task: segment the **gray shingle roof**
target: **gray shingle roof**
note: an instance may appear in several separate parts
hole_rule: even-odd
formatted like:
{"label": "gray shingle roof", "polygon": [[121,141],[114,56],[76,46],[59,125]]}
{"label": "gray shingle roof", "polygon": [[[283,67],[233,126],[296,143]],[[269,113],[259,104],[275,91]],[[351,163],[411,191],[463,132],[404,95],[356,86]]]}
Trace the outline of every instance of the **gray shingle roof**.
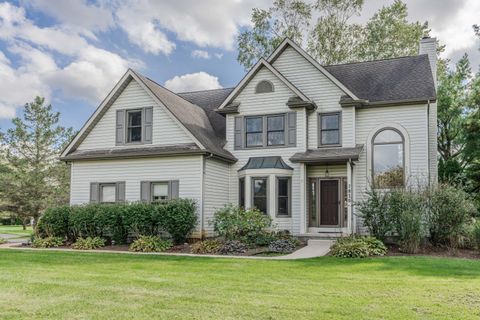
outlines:
{"label": "gray shingle roof", "polygon": [[189,92],[177,93],[177,95],[183,98],[191,103],[201,107],[206,113],[217,136],[223,139],[225,138],[225,128],[226,124],[225,117],[215,111],[233,90],[235,88],[224,88],[220,89],[197,91]]}
{"label": "gray shingle roof", "polygon": [[397,101],[404,100],[424,100],[436,98],[435,88],[429,62],[427,55],[412,56],[390,59],[362,62],[325,66],[323,67],[342,83],[359,98],[369,100],[369,102]]}
{"label": "gray shingle roof", "polygon": [[160,146],[150,146],[142,147],[120,148],[100,149],[82,150],[77,150],[65,156],[62,160],[77,160],[100,159],[126,158],[133,157],[138,157],[159,156],[185,154],[206,153],[195,144],[182,144],[184,145]]}
{"label": "gray shingle roof", "polygon": [[161,86],[152,80],[134,71],[137,76],[166,107],[207,150],[216,155],[232,161],[236,161],[236,158],[229,152],[223,148],[225,140],[217,136],[204,109],[193,104],[167,89]]}
{"label": "gray shingle roof", "polygon": [[292,168],[286,164],[280,156],[269,156],[267,157],[250,157],[248,161],[242,168],[237,171],[240,171],[250,169],[282,169],[293,170],[293,168]]}
{"label": "gray shingle roof", "polygon": [[355,147],[335,148],[329,148],[314,150],[308,150],[305,152],[300,152],[293,155],[289,160],[293,162],[310,163],[341,163],[350,160],[354,161],[358,160],[359,156],[363,149],[363,145],[361,144]]}

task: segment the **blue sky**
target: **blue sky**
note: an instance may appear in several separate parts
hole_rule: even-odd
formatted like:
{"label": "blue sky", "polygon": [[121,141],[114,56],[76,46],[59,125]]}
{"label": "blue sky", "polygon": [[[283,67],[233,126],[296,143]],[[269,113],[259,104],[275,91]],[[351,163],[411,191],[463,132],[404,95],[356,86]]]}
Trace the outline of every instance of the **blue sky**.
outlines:
{"label": "blue sky", "polygon": [[[0,0],[0,131],[10,127],[12,117],[21,114],[21,106],[38,95],[45,96],[55,109],[61,112],[61,124],[79,129],[129,66],[176,92],[234,86],[246,72],[236,61],[237,54],[235,40],[239,32],[249,26],[251,10],[254,6],[267,8],[273,0],[190,0],[172,1],[134,0],[128,1],[108,0],[18,0],[4,2]],[[446,56],[455,60],[465,52],[471,55],[475,69],[480,61],[478,50],[479,43],[471,30],[472,23],[479,23],[480,2],[476,0],[438,0],[433,8],[428,0],[407,0],[411,20],[429,21],[434,36],[438,36],[447,46]],[[393,0],[367,0],[361,16],[354,18],[363,23],[381,6],[390,4]]]}

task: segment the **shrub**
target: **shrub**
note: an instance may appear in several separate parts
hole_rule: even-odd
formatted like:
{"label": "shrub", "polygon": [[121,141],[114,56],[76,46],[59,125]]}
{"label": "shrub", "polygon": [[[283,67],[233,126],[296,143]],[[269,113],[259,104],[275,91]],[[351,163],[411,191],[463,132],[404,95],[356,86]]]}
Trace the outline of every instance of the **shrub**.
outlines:
{"label": "shrub", "polygon": [[105,246],[105,240],[99,237],[89,237],[85,238],[78,238],[74,244],[72,246],[73,249],[84,250],[91,250],[100,248],[104,246]]}
{"label": "shrub", "polygon": [[430,239],[434,245],[446,245],[452,247],[458,247],[461,240],[464,225],[470,221],[476,212],[475,206],[468,196],[465,192],[452,186],[442,185],[432,191],[430,198],[430,206],[429,223]]}
{"label": "shrub", "polygon": [[473,240],[475,244],[477,249],[480,250],[480,220],[478,220],[475,224],[473,230]]}
{"label": "shrub", "polygon": [[64,244],[64,239],[59,237],[47,237],[43,238],[35,238],[32,242],[32,247],[37,248],[45,248],[58,247]]}
{"label": "shrub", "polygon": [[245,253],[247,250],[247,246],[243,243],[237,240],[227,240],[222,246],[219,251],[219,253],[227,255],[228,254],[238,254]]}
{"label": "shrub", "polygon": [[349,236],[351,237],[340,238],[331,246],[330,251],[333,256],[347,258],[363,258],[371,256],[381,256],[386,253],[387,249],[383,243],[379,240],[373,237],[367,237]]}
{"label": "shrub", "polygon": [[131,244],[129,248],[130,251],[141,252],[162,252],[167,250],[172,247],[172,242],[169,240],[163,240],[159,237],[155,236],[141,236]]}
{"label": "shrub", "polygon": [[389,214],[388,205],[388,199],[389,195],[387,192],[383,192],[372,187],[366,192],[365,199],[357,204],[357,208],[360,216],[363,220],[363,224],[368,230],[371,235],[377,238],[384,240],[386,236],[394,230],[393,217]]}
{"label": "shrub", "polygon": [[250,209],[246,210],[237,206],[226,206],[216,212],[213,222],[214,229],[218,235],[228,240],[237,240],[249,245],[256,244],[258,239],[260,243],[265,240],[265,236],[272,224],[272,220],[270,217],[255,209]]}
{"label": "shrub", "polygon": [[285,239],[278,239],[280,240],[275,240],[271,242],[268,248],[270,252],[283,253],[290,253],[294,251],[296,246],[292,241]]}
{"label": "shrub", "polygon": [[159,207],[161,210],[160,214],[161,220],[160,224],[163,229],[168,232],[173,239],[175,243],[184,243],[188,236],[194,229],[197,224],[198,218],[196,212],[196,206],[194,201],[189,199],[176,199],[162,204]]}
{"label": "shrub", "polygon": [[69,227],[69,218],[73,209],[69,206],[61,206],[47,209],[43,214],[39,220],[35,228],[35,234],[40,237],[59,237],[70,238]]}
{"label": "shrub", "polygon": [[191,251],[192,253],[201,254],[213,254],[218,253],[222,246],[221,242],[217,240],[205,240],[198,242],[194,243],[191,247]]}

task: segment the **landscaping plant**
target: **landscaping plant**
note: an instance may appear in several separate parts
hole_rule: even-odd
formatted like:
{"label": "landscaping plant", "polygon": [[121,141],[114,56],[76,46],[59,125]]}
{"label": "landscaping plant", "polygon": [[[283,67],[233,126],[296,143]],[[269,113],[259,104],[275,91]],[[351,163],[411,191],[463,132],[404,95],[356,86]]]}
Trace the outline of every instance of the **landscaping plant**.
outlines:
{"label": "landscaping plant", "polygon": [[296,246],[295,247],[295,243],[287,239],[280,239],[272,241],[268,247],[269,252],[283,253],[290,253],[294,251]]}
{"label": "landscaping plant", "polygon": [[63,245],[64,243],[64,239],[60,237],[46,237],[44,238],[35,238],[32,242],[32,247],[37,248],[45,248],[58,247]]}
{"label": "landscaping plant", "polygon": [[388,208],[388,203],[389,193],[371,187],[365,194],[365,199],[357,204],[357,207],[359,214],[363,220],[363,224],[368,230],[371,235],[379,239],[385,240],[386,236],[390,234],[394,229],[393,218],[389,213]]}
{"label": "landscaping plant", "polygon": [[191,247],[191,252],[197,254],[214,254],[218,253],[222,246],[222,244],[219,240],[213,239],[207,239],[209,240],[205,240],[198,242],[194,243]]}
{"label": "landscaping plant", "polygon": [[165,231],[169,233],[175,243],[184,243],[187,238],[197,225],[198,217],[196,213],[196,205],[194,201],[190,199],[175,199],[159,205],[160,215],[160,225]]}
{"label": "landscaping plant", "polygon": [[227,240],[222,246],[219,251],[219,253],[227,255],[230,254],[241,254],[246,252],[247,250],[247,246],[243,243],[237,240]]}
{"label": "landscaping plant", "polygon": [[330,252],[333,256],[345,258],[364,258],[372,256],[381,256],[386,255],[387,249],[383,242],[373,237],[353,236],[337,239],[335,243],[330,247]]}
{"label": "landscaping plant", "polygon": [[105,246],[105,240],[99,237],[88,237],[86,238],[78,238],[74,244],[72,246],[73,249],[82,250],[91,250],[100,248]]}
{"label": "landscaping plant", "polygon": [[216,212],[213,222],[214,229],[217,234],[227,240],[237,240],[248,245],[255,245],[259,239],[264,240],[266,235],[272,226],[272,219],[267,215],[255,209],[245,209],[241,207],[229,205],[231,206],[226,206]]}
{"label": "landscaping plant", "polygon": [[155,236],[141,236],[131,244],[129,248],[130,251],[139,252],[162,252],[167,250],[172,247],[172,242],[169,240],[164,240],[159,237]]}
{"label": "landscaping plant", "polygon": [[474,225],[473,232],[473,240],[477,249],[480,251],[480,219],[479,221],[478,219]]}

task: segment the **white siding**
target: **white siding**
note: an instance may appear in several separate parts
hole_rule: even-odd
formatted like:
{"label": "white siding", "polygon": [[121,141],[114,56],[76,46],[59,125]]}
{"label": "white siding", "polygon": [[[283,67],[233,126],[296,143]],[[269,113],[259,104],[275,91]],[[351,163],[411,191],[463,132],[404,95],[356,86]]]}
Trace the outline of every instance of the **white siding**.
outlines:
{"label": "white siding", "polygon": [[[300,165],[292,163],[288,160],[292,155],[297,152],[305,151],[305,126],[304,126],[306,114],[304,110],[297,111],[297,147],[281,148],[252,149],[236,150],[233,149],[234,134],[234,115],[227,115],[227,142],[226,149],[230,151],[238,160],[236,163],[230,166],[230,195],[229,200],[233,203],[238,203],[238,170],[245,165],[250,157],[271,156],[281,156],[284,161],[294,169],[292,179],[292,218],[275,218],[275,212],[270,212],[278,229],[286,229],[295,233],[300,233],[301,214],[300,209]],[[255,76],[238,96],[236,101],[240,102],[239,112],[243,115],[245,115],[291,112],[292,110],[287,107],[286,103],[290,97],[294,95],[292,91],[272,74],[268,69],[262,68]],[[255,94],[255,85],[262,80],[270,80],[274,85],[276,91],[269,93]],[[276,181],[269,181],[270,185],[274,187]],[[274,199],[270,199],[270,203],[273,203]]]}
{"label": "white siding", "polygon": [[[356,143],[365,145],[363,152],[354,168],[357,201],[361,199],[371,180],[371,171],[368,170],[368,165],[367,161],[371,161],[369,137],[381,127],[396,126],[402,127],[409,135],[404,138],[409,139],[409,150],[405,150],[406,163],[409,163],[409,172],[406,172],[408,182],[415,185],[419,183],[425,184],[428,176],[428,164],[427,105],[412,105],[410,106],[397,106],[362,109],[357,109],[356,114]],[[357,223],[361,223],[359,218]]]}
{"label": "white siding", "polygon": [[132,80],[95,126],[78,148],[78,150],[111,148],[115,147],[115,132],[116,110],[123,109],[132,109],[153,106],[153,119],[152,144],[141,146],[158,145],[172,145],[186,143],[193,143],[192,139],[167,112],[163,106],[159,106],[151,96],[134,80]]}
{"label": "white siding", "polygon": [[213,227],[210,223],[213,219],[215,211],[223,207],[229,203],[229,179],[230,165],[224,162],[209,158],[205,158],[204,195],[204,229],[209,237],[213,234]]}
{"label": "white siding", "polygon": [[[308,166],[307,173],[308,171],[308,177],[326,178],[329,177],[347,177],[347,167],[346,163],[341,165],[316,165]],[[327,169],[328,171],[328,176],[326,173]]]}
{"label": "white siding", "polygon": [[197,203],[199,213],[202,206],[201,186],[202,176],[202,165],[201,156],[185,156],[183,157],[149,158],[137,159],[113,160],[89,161],[75,161],[71,167],[71,183],[70,204],[80,204],[89,202],[90,186],[90,182],[113,182],[124,181],[126,185],[125,197],[127,201],[140,201],[140,181],[149,181],[179,180],[179,197],[194,199]]}
{"label": "white siding", "polygon": [[318,147],[318,113],[342,111],[342,138],[343,146],[351,146],[353,142],[352,133],[354,130],[352,127],[352,118],[353,108],[342,109],[339,103],[341,96],[345,94],[343,91],[307,60],[292,48],[289,47],[274,61],[273,66],[289,80],[293,84],[309,98],[317,104],[318,108],[315,113],[310,113],[308,117],[308,148],[315,149]]}

